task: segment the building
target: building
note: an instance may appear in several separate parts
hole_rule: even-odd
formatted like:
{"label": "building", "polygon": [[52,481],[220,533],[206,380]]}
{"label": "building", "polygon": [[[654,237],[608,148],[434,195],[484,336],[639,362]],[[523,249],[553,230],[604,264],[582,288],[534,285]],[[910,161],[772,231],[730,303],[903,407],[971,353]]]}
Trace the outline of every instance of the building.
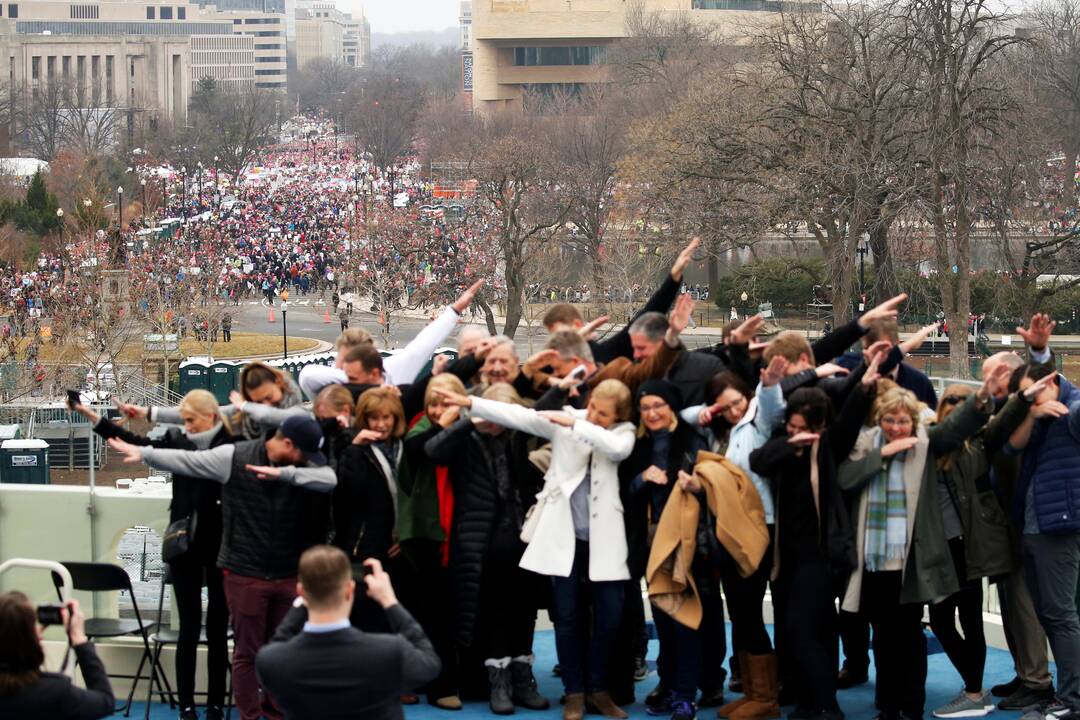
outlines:
{"label": "building", "polygon": [[255,38],[249,35],[232,34],[228,35],[192,35],[190,41],[191,54],[190,71],[192,91],[194,91],[198,83],[205,78],[212,78],[219,89],[232,92],[251,91],[255,86]]}
{"label": "building", "polygon": [[473,65],[474,59],[471,47],[472,37],[472,0],[461,0],[459,8],[460,46],[461,56],[462,89],[464,101],[467,108],[472,106],[473,80],[474,76]]}
{"label": "building", "polygon": [[370,62],[370,52],[371,34],[370,25],[365,17],[362,15],[356,19],[347,16],[346,28],[343,40],[343,61],[347,66],[357,68],[367,67]]}
{"label": "building", "polygon": [[[486,0],[470,8],[469,26],[471,57],[463,56],[463,87],[473,93],[473,109],[481,111],[502,107],[519,107],[527,94],[549,94],[559,91],[574,93],[590,83],[606,82],[610,76],[605,61],[606,50],[615,41],[625,36],[627,3],[622,0]],[[818,8],[821,4],[812,0],[642,0],[644,11],[685,15],[698,22],[715,24],[723,31],[730,30],[733,43],[750,27],[778,19],[781,11],[797,7]],[[462,6],[462,34],[465,34],[465,10]]]}
{"label": "building", "polygon": [[138,116],[181,122],[186,118],[191,72],[191,47],[187,38],[143,35],[96,35],[92,36],[25,34],[16,32],[13,20],[0,21],[0,62],[6,62],[12,100],[18,92],[41,93],[52,82],[72,83],[76,90],[76,97],[86,98],[87,107],[116,108],[126,110],[128,127],[140,120]]}
{"label": "building", "polygon": [[[276,11],[250,11],[224,10],[219,7],[218,15],[231,20],[233,33],[253,37],[254,45],[254,87],[261,89],[285,91],[287,87],[287,37],[286,15]],[[280,0],[263,0],[269,5]]]}
{"label": "building", "polygon": [[472,4],[471,0],[461,0],[459,9],[460,47],[462,51],[469,51],[470,45],[472,26]]}
{"label": "building", "polygon": [[301,69],[308,63],[316,59],[336,60],[341,61],[344,57],[344,43],[346,28],[349,17],[337,9],[333,2],[317,0],[313,3],[309,0],[296,8],[296,34],[295,51],[297,68]]}

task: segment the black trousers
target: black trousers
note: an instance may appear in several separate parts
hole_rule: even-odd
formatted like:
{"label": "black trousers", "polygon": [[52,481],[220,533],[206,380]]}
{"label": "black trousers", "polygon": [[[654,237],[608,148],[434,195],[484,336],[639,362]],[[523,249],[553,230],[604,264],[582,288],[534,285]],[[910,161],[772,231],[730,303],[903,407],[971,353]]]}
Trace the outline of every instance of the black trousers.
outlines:
{"label": "black trousers", "polygon": [[[963,679],[966,691],[970,693],[981,692],[987,649],[984,633],[982,613],[983,595],[981,581],[966,582],[966,563],[964,555],[964,542],[962,538],[955,538],[948,541],[958,576],[961,580],[961,590],[929,608],[931,629],[940,641],[945,652]],[[957,611],[963,636],[957,631],[956,622]]]}
{"label": "black trousers", "polygon": [[831,575],[825,560],[816,554],[803,557],[786,556],[781,560],[779,577],[776,586],[778,598],[777,612],[784,625],[784,650],[786,673],[785,681],[800,708],[815,711],[837,711],[836,690],[838,667],[838,628]]}
{"label": "black trousers", "polygon": [[770,543],[759,567],[751,576],[745,578],[739,573],[738,566],[729,555],[722,564],[721,575],[723,588],[732,625],[732,656],[735,657],[737,652],[746,652],[753,655],[764,655],[772,652],[773,647],[765,626],[762,610],[767,583],[772,570],[772,544]]}
{"label": "black trousers", "polygon": [[441,674],[424,689],[430,700],[457,694],[458,690],[458,665],[457,648],[453,640],[453,608],[448,599],[452,596],[448,569],[441,564],[441,542],[424,539],[412,539],[401,542],[401,553],[397,559],[398,576],[394,580],[402,603],[420,623],[439,656],[442,664]]}
{"label": "black trousers", "polygon": [[925,701],[925,686],[927,674],[927,649],[922,627],[922,604],[900,604],[901,580],[902,573],[898,571],[875,572],[863,571],[860,611],[870,622],[874,636],[873,651],[876,670],[876,693],[878,709],[886,713],[904,712],[913,717],[922,717]]}
{"label": "black trousers", "polygon": [[839,628],[844,657],[844,667],[856,674],[865,674],[869,666],[870,632],[870,626],[865,617],[860,613],[853,613],[842,610],[839,613]]}
{"label": "black trousers", "polygon": [[185,557],[170,563],[174,606],[178,612],[179,628],[175,662],[177,695],[181,708],[195,707],[194,699],[197,651],[203,624],[201,593],[205,578],[208,595],[206,618],[206,634],[208,650],[208,683],[207,706],[224,707],[228,659],[227,638],[229,614],[224,589],[222,572],[214,562],[203,563],[196,557]]}

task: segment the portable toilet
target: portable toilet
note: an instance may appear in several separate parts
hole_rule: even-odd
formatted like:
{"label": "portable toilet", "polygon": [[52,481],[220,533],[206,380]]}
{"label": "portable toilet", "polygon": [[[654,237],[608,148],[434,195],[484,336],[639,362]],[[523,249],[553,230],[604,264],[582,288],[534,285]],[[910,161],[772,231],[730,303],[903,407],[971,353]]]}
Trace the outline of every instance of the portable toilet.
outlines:
{"label": "portable toilet", "polygon": [[209,369],[207,358],[189,358],[179,364],[179,391],[181,395],[196,389],[209,389],[208,382]]}
{"label": "portable toilet", "polygon": [[50,470],[48,458],[49,444],[40,439],[13,439],[0,442],[0,482],[24,484],[50,484]]}
{"label": "portable toilet", "polygon": [[229,403],[229,394],[237,387],[238,373],[239,369],[236,363],[229,361],[216,361],[208,367],[208,389],[212,392],[219,403],[223,405]]}

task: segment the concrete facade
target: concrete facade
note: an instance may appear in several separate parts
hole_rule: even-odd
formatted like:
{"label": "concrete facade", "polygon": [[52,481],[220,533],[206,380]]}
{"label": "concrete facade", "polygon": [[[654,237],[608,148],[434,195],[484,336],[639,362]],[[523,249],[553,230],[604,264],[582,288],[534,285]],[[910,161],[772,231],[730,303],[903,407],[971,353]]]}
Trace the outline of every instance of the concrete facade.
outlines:
{"label": "concrete facade", "polygon": [[342,61],[344,57],[344,43],[347,24],[350,18],[338,10],[332,2],[321,2],[315,1],[296,9],[296,38],[295,47],[297,67],[302,69],[307,63],[319,58]]}
{"label": "concrete facade", "polygon": [[[519,107],[528,91],[574,90],[585,84],[608,81],[609,74],[604,62],[604,50],[615,41],[626,36],[626,2],[622,0],[472,0],[471,34],[473,105],[475,110],[486,111],[503,107]],[[644,0],[645,11],[672,15],[683,14],[696,21],[715,25],[735,43],[752,28],[778,19],[780,10],[798,6],[817,7],[817,2],[804,3],[768,0]]]}
{"label": "concrete facade", "polygon": [[343,61],[348,67],[363,68],[368,66],[370,62],[371,32],[370,24],[362,14],[359,18],[351,18],[347,20],[345,33],[343,39]]}
{"label": "concrete facade", "polygon": [[229,92],[251,91],[255,86],[255,61],[254,38],[247,35],[210,35],[208,36],[191,36],[191,76],[192,92],[196,89],[197,83],[204,78],[212,78],[218,87]]}

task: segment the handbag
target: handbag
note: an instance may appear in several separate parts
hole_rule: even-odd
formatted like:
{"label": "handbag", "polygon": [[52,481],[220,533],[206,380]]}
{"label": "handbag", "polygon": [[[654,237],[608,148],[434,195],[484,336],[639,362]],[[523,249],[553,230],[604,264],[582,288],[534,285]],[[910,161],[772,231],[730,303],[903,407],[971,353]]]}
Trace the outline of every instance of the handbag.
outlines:
{"label": "handbag", "polygon": [[190,549],[193,542],[197,524],[197,514],[194,512],[188,516],[179,519],[171,523],[168,527],[162,542],[162,558],[164,562],[171,563],[186,554]]}

